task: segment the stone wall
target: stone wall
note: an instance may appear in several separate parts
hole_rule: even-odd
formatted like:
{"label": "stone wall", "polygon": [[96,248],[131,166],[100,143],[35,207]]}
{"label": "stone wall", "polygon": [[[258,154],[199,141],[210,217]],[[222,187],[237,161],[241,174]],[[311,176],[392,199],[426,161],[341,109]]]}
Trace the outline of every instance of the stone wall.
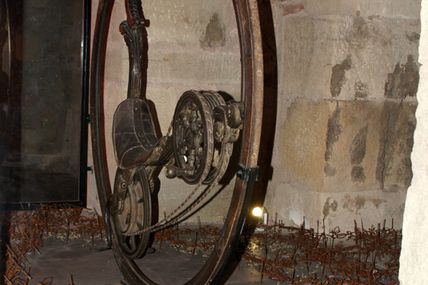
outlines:
{"label": "stone wall", "polygon": [[306,224],[312,227],[323,220],[328,230],[338,225],[342,229],[352,228],[354,219],[367,225],[377,224],[387,218],[389,225],[393,217],[396,227],[401,225],[406,192],[412,177],[410,154],[413,144],[413,133],[416,123],[414,115],[417,103],[415,97],[419,78],[417,58],[420,23],[419,19],[420,1],[365,1],[274,1],[279,73],[278,116],[273,161],[273,179],[270,185],[265,206],[288,224],[300,224],[306,217]]}
{"label": "stone wall", "polygon": [[[394,218],[396,227],[401,225],[406,191],[412,177],[410,154],[413,144],[413,133],[415,126],[416,93],[419,76],[417,64],[420,22],[419,18],[420,0],[402,1],[372,1],[368,0],[348,1],[272,0],[278,56],[278,95],[276,133],[273,154],[273,177],[268,189],[265,205],[272,217],[276,213],[286,224],[300,224],[305,216],[307,225],[316,226],[317,220],[323,220],[328,228],[340,226],[343,230],[353,226],[353,219],[363,219],[365,226]],[[183,91],[190,89],[204,89],[223,90],[238,98],[240,85],[240,68],[237,32],[231,1],[212,0],[154,1],[144,1],[146,16],[150,19],[149,42],[148,97],[156,103],[162,131],[166,133],[176,102]],[[106,86],[107,127],[109,132],[114,109],[126,95],[128,67],[127,54],[118,26],[125,17],[123,5],[118,1],[113,13],[107,57]],[[179,203],[190,189],[180,182],[162,179],[163,187],[160,194],[164,206],[160,209],[172,208]],[[224,203],[229,200],[230,186],[222,196],[200,214],[204,221],[222,222],[224,214]],[[89,205],[96,205],[93,176],[89,178]],[[112,178],[115,165],[110,144],[109,161]],[[94,3],[94,16],[98,4]]]}

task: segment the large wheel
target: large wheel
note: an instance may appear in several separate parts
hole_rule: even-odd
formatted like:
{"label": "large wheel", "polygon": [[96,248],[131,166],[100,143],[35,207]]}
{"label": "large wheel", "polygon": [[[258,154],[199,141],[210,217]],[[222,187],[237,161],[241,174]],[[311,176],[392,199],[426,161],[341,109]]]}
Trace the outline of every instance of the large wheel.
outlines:
{"label": "large wheel", "polygon": [[[242,80],[240,109],[242,118],[241,149],[239,163],[239,167],[231,201],[223,229],[214,249],[204,265],[186,284],[223,284],[234,269],[239,259],[241,240],[241,234],[247,223],[253,188],[256,179],[263,104],[263,58],[257,0],[233,0],[240,40]],[[115,199],[110,183],[106,155],[106,137],[104,127],[104,94],[103,90],[104,70],[108,31],[114,0],[100,0],[94,37],[91,74],[91,100],[90,104],[92,140],[95,172],[99,197],[102,211],[109,227],[118,221],[112,221],[114,214],[112,210],[112,203]],[[156,284],[139,267],[133,258],[141,254],[146,244],[140,244],[140,250],[136,250],[136,246],[123,247],[123,233],[114,230],[110,230],[112,238],[112,247],[118,264],[126,280],[131,284]],[[141,7],[141,1],[125,0],[128,10],[129,16],[140,11]],[[139,83],[139,88],[145,88],[132,73],[129,79]],[[133,97],[133,91],[128,91],[128,98]],[[206,176],[198,174],[207,180],[201,182],[211,182]],[[159,173],[158,168],[150,173]],[[193,183],[193,176],[187,179]],[[140,185],[144,185],[144,181],[139,180]],[[209,176],[215,171],[211,170]],[[208,100],[207,104],[213,103]],[[140,103],[135,100],[131,102]],[[136,238],[138,242],[142,239]],[[142,147],[142,151],[147,151]]]}

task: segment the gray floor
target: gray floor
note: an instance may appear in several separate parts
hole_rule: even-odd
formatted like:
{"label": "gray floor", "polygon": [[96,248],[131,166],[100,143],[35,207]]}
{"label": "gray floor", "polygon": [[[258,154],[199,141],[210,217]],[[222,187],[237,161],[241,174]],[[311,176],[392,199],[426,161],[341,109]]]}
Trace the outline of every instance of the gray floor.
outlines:
{"label": "gray floor", "polygon": [[[87,241],[77,240],[71,241],[67,243],[59,240],[47,240],[40,254],[31,255],[29,258],[31,265],[32,285],[36,285],[45,279],[46,284],[46,278],[54,279],[52,284],[64,285],[71,284],[71,274],[73,277],[75,285],[119,285],[123,279],[114,259],[113,254],[111,250],[101,250],[105,244],[90,245]],[[197,271],[204,260],[203,256],[194,256],[187,254],[178,252],[170,246],[163,246],[161,251],[147,256],[140,263],[145,273],[158,283],[164,285],[175,285],[182,284]],[[263,283],[260,282],[260,273],[250,265],[242,261],[227,283],[232,285],[245,284],[267,284],[265,285],[277,284],[277,282],[269,280],[263,280]]]}

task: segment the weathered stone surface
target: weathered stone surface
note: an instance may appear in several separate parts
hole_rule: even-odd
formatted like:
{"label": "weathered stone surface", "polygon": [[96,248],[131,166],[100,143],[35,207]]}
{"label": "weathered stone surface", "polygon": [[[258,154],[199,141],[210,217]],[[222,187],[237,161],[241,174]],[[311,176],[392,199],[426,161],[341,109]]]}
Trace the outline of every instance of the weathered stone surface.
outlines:
{"label": "weathered stone surface", "polygon": [[[326,102],[314,103],[306,101],[297,101],[292,104],[288,110],[286,119],[282,126],[278,126],[277,139],[277,143],[278,147],[274,150],[274,172],[273,180],[279,182],[288,181],[292,181],[302,185],[301,187],[316,191],[323,189],[324,166],[324,162],[328,156],[326,144],[328,134],[328,128],[330,117],[335,112],[336,106],[336,102]],[[339,134],[330,134],[331,144]]]}
{"label": "weathered stone surface", "polygon": [[221,22],[219,15],[215,12],[210,19],[202,38],[200,39],[200,43],[203,48],[217,48],[225,45],[226,38],[225,35],[225,26],[223,22]]}
{"label": "weathered stone surface", "polygon": [[[182,85],[183,83],[192,85],[194,89],[198,89],[207,84],[235,84],[239,87],[241,68],[240,70],[239,54],[216,52],[212,52],[199,49],[198,50],[162,51],[150,54],[152,59],[149,62],[148,77],[148,82],[151,84],[173,87]],[[223,90],[227,92],[230,90]]]}
{"label": "weathered stone surface", "polygon": [[405,189],[409,186],[412,178],[411,161],[410,156],[413,146],[413,135],[416,124],[415,114],[416,104],[409,104],[386,102],[383,108],[381,121],[382,123],[379,143],[380,147],[377,164],[376,177],[382,190],[387,191],[397,191]]}
{"label": "weathered stone surface", "polygon": [[[402,207],[411,174],[409,159],[414,123],[415,95],[418,84],[418,66],[417,62],[420,27],[419,15],[420,1],[403,2],[399,1],[317,1],[292,0],[273,2],[276,13],[276,30],[279,60],[279,85],[278,118],[273,163],[275,175],[269,188],[267,206],[280,213],[283,220],[295,221],[302,218],[289,218],[290,213],[299,213],[314,222],[328,212],[331,225],[346,226],[345,220],[351,217],[370,216],[370,223],[382,222],[384,217],[394,216],[396,226],[400,226]],[[369,190],[373,199],[385,200],[381,209],[357,197],[364,197]],[[288,203],[283,196],[292,196],[291,201],[307,200],[314,209]],[[342,209],[346,195],[351,195],[347,205],[352,211]],[[396,121],[388,123],[387,110],[393,113]],[[392,141],[384,141],[386,131],[390,134]],[[326,196],[314,204],[317,194]],[[388,153],[387,159],[383,160],[383,153]]]}
{"label": "weathered stone surface", "polygon": [[[321,192],[313,192],[300,186],[292,183],[280,182],[277,184],[275,178],[271,186],[265,204],[270,214],[270,218],[273,219],[276,217],[281,220],[286,224],[296,226],[301,225],[305,218],[307,228],[308,227],[312,227],[316,228],[317,224],[317,220],[322,220],[322,213],[324,209],[324,203],[320,205],[320,199],[318,198]],[[330,211],[335,211],[332,209],[325,209],[325,212]],[[335,206],[331,204],[331,208],[335,208]]]}
{"label": "weathered stone surface", "polygon": [[[340,225],[341,230],[353,230],[355,219],[361,227],[361,221],[366,228],[379,223],[383,224],[384,220],[389,228],[392,224],[392,219],[394,219],[394,227],[401,225],[405,198],[406,194],[404,192],[396,193],[390,193],[375,191],[362,191],[364,192],[321,193],[318,197],[321,205],[323,205],[323,211],[321,216],[324,221],[326,228],[333,228],[337,225]],[[314,219],[312,223],[317,222]],[[316,217],[311,218],[315,219]]]}
{"label": "weathered stone surface", "polygon": [[274,150],[277,168],[285,170],[286,174],[280,173],[274,174],[274,180],[293,182],[314,191],[329,192],[378,190],[393,191],[405,191],[409,185],[411,178],[411,165],[409,161],[410,152],[414,142],[412,138],[415,124],[414,112],[416,104],[410,103],[355,101],[345,101],[335,102],[327,101],[315,103],[297,99],[290,107],[287,113],[287,118],[278,134],[279,144],[284,147]]}
{"label": "weathered stone surface", "polygon": [[336,97],[340,94],[342,87],[345,82],[345,72],[350,69],[351,69],[352,65],[352,60],[350,55],[348,55],[346,59],[341,63],[334,66],[333,65],[332,71],[330,87],[330,90],[332,97]]}
{"label": "weathered stone surface", "polygon": [[[341,100],[351,100],[355,98],[376,99],[385,98],[385,84],[389,81],[396,65],[405,67],[409,57],[416,59],[418,43],[414,36],[419,33],[420,25],[419,21],[412,19],[377,17],[366,17],[356,13],[352,15],[344,16],[333,15],[323,16],[300,13],[290,17],[278,16],[277,39],[279,46],[279,86],[280,94],[285,94],[289,98],[302,97],[313,100],[335,97]],[[416,76],[414,71],[399,72],[403,78],[400,83],[413,94],[417,87],[417,80],[410,80]],[[415,71],[414,64],[410,63],[406,66],[412,66]]]}
{"label": "weathered stone surface", "polygon": [[[207,34],[213,32],[217,33],[218,29],[222,30],[220,39],[221,45],[214,47],[226,50],[237,47],[238,41],[236,24],[233,5],[230,1],[225,2],[221,0],[206,1],[190,0],[180,1],[166,0],[161,2],[157,1],[148,1],[144,2],[145,11],[147,16],[151,21],[149,40],[151,45],[161,44],[163,49],[168,48],[187,48],[196,49],[200,48],[200,40],[204,38]],[[171,43],[166,45],[165,43]]]}
{"label": "weathered stone surface", "polygon": [[385,96],[389,98],[403,99],[408,96],[412,97],[416,96],[419,80],[419,68],[412,55],[409,55],[405,64],[397,63],[395,67],[393,72],[388,74],[387,81],[385,85]]}
{"label": "weathered stone surface", "polygon": [[[394,216],[396,226],[400,224],[405,194],[412,177],[410,154],[413,144],[413,133],[415,125],[415,103],[409,102],[331,101],[312,102],[305,100],[297,100],[289,106],[286,119],[277,134],[277,144],[281,146],[274,149],[274,174],[267,205],[286,219],[290,211],[300,213],[313,222],[321,216],[329,216],[329,225],[351,226],[353,217],[361,217],[369,222],[382,222],[383,218]],[[291,194],[296,196],[301,195],[301,199],[318,199],[315,197],[326,197],[315,206],[311,200],[309,209],[288,203],[283,209],[278,203],[285,203],[281,197]],[[402,199],[392,201],[392,197]],[[370,217],[365,217],[370,213]]]}
{"label": "weathered stone surface", "polygon": [[[419,18],[419,14],[421,6],[421,0],[410,0],[406,1],[394,0],[382,0],[378,1],[366,0],[351,1],[343,0],[327,0],[322,1],[302,0],[293,2],[300,3],[304,8],[305,13],[313,15],[350,15],[355,14],[355,11],[359,10],[363,16],[377,15],[391,17]],[[288,0],[284,3],[287,4]]]}
{"label": "weathered stone surface", "polygon": [[348,192],[324,193],[316,191],[314,192],[297,188],[295,184],[282,183],[272,185],[271,191],[266,202],[271,215],[277,215],[277,218],[282,220],[287,224],[296,226],[301,225],[304,219],[307,227],[317,228],[317,225],[321,229],[324,222],[325,228],[331,230],[338,226],[343,230],[353,230],[355,219],[360,226],[362,220],[364,227],[368,227],[382,223],[386,220],[386,226],[391,226],[393,218],[394,222],[394,227],[399,227],[402,223],[404,204],[406,193],[402,192],[384,192],[378,191]]}
{"label": "weathered stone surface", "polygon": [[337,109],[340,110],[340,115],[337,120],[342,129],[340,136],[331,151],[331,160],[324,162],[336,170],[335,175],[326,177],[323,191],[327,192],[356,191],[371,189],[376,186],[375,175],[376,159],[379,147],[377,139],[380,127],[379,121],[379,113],[383,105],[375,102],[359,101],[342,101],[337,103]]}

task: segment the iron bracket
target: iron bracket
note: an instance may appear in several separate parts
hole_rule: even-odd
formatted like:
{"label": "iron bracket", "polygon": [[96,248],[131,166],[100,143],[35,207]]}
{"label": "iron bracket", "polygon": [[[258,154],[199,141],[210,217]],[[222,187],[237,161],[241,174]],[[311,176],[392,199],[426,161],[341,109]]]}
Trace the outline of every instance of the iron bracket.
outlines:
{"label": "iron bracket", "polygon": [[247,183],[253,183],[257,181],[258,181],[259,175],[259,168],[258,166],[254,167],[246,167],[241,164],[239,164],[237,172],[237,176],[242,180]]}

